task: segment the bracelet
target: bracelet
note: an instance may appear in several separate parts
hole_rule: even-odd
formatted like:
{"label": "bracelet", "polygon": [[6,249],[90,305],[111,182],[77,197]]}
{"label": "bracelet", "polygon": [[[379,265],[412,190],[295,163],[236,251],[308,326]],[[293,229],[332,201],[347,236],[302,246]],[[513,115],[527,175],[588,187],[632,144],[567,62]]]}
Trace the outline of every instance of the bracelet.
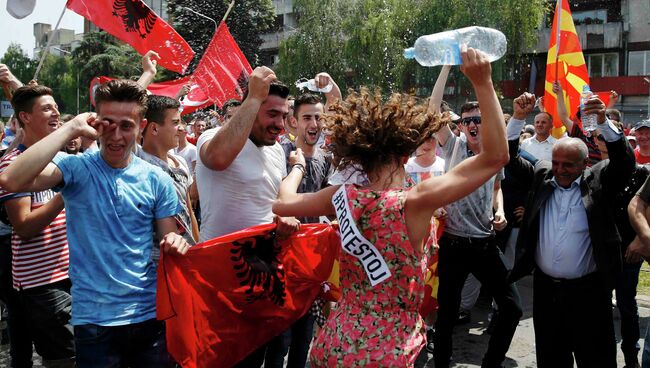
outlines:
{"label": "bracelet", "polygon": [[302,173],[302,175],[305,175],[306,170],[304,165],[300,163],[298,163],[291,166],[291,170],[295,169],[293,168],[298,168]]}

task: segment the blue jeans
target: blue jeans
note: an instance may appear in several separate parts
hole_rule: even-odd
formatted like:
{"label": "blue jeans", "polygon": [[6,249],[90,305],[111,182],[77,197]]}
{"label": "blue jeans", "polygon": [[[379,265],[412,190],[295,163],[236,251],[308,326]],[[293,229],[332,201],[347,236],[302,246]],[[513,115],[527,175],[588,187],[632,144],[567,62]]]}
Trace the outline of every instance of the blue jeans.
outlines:
{"label": "blue jeans", "polygon": [[642,262],[631,264],[624,262],[622,269],[617,278],[615,291],[617,304],[620,313],[621,323],[621,338],[622,336],[621,349],[627,363],[636,362],[638,353],[640,347],[638,341],[640,337],[638,307],[635,299],[640,269]]}
{"label": "blue jeans", "polygon": [[313,335],[315,317],[309,312],[298,320],[286,331],[272,340],[267,344],[267,348],[264,368],[284,368],[284,357],[289,353],[287,368],[304,368],[307,360],[309,348]]}
{"label": "blue jeans", "polygon": [[144,322],[120,326],[102,326],[90,324],[74,326],[75,343],[77,351],[77,364],[79,368],[92,367],[174,367],[175,363],[167,352],[166,345],[164,322],[153,319]]}

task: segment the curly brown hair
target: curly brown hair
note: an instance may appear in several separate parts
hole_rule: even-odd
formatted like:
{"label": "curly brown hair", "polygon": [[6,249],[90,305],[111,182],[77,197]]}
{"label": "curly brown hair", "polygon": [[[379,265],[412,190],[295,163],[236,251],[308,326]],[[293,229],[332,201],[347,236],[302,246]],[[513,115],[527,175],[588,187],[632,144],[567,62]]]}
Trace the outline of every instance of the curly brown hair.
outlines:
{"label": "curly brown hair", "polygon": [[330,150],[340,163],[337,168],[342,170],[351,165],[360,165],[366,173],[370,174],[385,163],[397,163],[402,158],[410,155],[435,132],[450,121],[449,114],[435,115],[428,113],[426,101],[422,102],[409,95],[394,93],[384,103],[379,88],[371,92],[368,88],[362,87],[359,92],[351,91],[345,100],[334,104],[323,117],[325,130],[330,137],[331,144]]}

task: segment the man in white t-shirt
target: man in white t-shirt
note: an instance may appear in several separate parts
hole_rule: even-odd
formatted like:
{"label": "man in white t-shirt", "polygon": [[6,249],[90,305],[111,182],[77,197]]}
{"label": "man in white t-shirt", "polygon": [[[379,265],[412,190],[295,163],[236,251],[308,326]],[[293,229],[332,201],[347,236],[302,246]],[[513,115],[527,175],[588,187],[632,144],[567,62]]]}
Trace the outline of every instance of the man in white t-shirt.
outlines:
{"label": "man in white t-shirt", "polygon": [[419,183],[422,181],[427,179],[432,176],[439,176],[444,173],[445,163],[444,159],[436,155],[437,141],[434,135],[417,148],[414,156],[410,157],[405,166],[406,172],[411,176],[415,183]]}
{"label": "man in white t-shirt", "polygon": [[[249,227],[266,223],[276,222],[278,226],[275,233],[279,236],[288,236],[299,228],[300,222],[294,218],[278,218],[272,212],[272,204],[277,197],[282,178],[286,176],[285,154],[277,139],[283,128],[289,111],[287,100],[289,92],[288,87],[277,81],[273,71],[265,67],[257,67],[251,75],[248,86],[248,94],[231,120],[223,126],[211,129],[203,133],[197,143],[200,158],[197,162],[196,173],[199,195],[201,199],[201,223],[200,240],[204,241]],[[266,345],[251,354],[237,365],[243,367],[260,367],[263,363]]]}
{"label": "man in white t-shirt", "polygon": [[197,159],[197,151],[196,146],[188,142],[187,137],[187,124],[181,120],[178,130],[179,134],[178,146],[174,148],[173,153],[182,157],[185,161],[192,174],[195,172],[195,167]]}

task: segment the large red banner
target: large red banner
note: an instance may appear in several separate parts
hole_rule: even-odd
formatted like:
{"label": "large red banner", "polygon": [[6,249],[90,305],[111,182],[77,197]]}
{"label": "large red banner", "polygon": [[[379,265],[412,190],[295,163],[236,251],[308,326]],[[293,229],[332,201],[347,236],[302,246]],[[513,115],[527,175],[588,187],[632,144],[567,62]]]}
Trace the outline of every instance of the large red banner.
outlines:
{"label": "large red banner", "polygon": [[323,224],[302,224],[299,232],[284,240],[276,240],[273,231],[276,225],[268,224],[250,228],[214,239],[195,246],[184,256],[162,255],[158,270],[157,319],[166,320],[167,348],[176,361],[184,367],[230,367],[273,338],[283,332],[308,311],[315,299],[323,290],[322,283],[327,280],[340,250],[340,238],[331,226]]}
{"label": "large red banner", "polygon": [[142,55],[152,49],[160,55],[159,65],[176,72],[183,74],[194,57],[195,53],[181,36],[168,24],[164,21],[141,0],[67,0],[67,7],[90,21],[100,28],[130,45]]}

